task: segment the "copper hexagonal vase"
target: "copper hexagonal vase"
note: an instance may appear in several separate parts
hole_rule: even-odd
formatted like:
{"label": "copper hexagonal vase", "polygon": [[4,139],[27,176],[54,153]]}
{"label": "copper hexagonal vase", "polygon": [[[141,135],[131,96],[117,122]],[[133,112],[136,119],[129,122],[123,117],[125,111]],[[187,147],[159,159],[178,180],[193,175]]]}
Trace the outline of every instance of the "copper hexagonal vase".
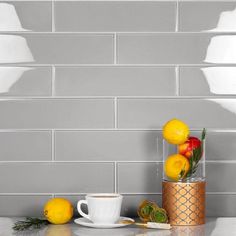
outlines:
{"label": "copper hexagonal vase", "polygon": [[[206,184],[205,179],[205,142],[203,139],[202,146],[202,155],[200,160],[195,171],[189,178],[185,178],[177,181],[170,180],[163,169],[162,194],[162,207],[167,211],[169,219],[169,223],[172,225],[181,226],[185,225],[186,226],[200,225],[205,223],[205,188]],[[177,146],[169,144],[164,139],[163,144],[163,164],[169,156],[178,153],[178,149]]]}
{"label": "copper hexagonal vase", "polygon": [[163,198],[162,204],[163,208],[167,211],[169,219],[169,223],[172,225],[200,225],[205,223],[205,181],[191,182],[178,182],[162,181],[162,200]]}

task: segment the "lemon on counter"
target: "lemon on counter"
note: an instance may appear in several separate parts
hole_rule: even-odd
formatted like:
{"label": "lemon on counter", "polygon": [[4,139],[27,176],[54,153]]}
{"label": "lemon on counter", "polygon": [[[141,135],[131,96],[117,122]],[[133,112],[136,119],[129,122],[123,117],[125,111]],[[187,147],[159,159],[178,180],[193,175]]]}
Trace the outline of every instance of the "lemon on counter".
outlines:
{"label": "lemon on counter", "polygon": [[54,198],[52,199],[51,199],[45,204],[44,209],[44,215],[50,223],[57,224],[64,224],[70,221],[73,216],[73,207],[71,203],[71,202],[66,199],[62,198]]}
{"label": "lemon on counter", "polygon": [[169,121],[163,126],[163,136],[166,141],[172,144],[173,144],[177,145],[182,144],[188,139],[189,133],[190,132],[189,129],[188,125],[183,122],[183,121],[177,119],[173,119]]}
{"label": "lemon on counter", "polygon": [[174,155],[170,155],[166,160],[164,166],[164,170],[167,177],[175,181],[177,181],[180,179],[180,175],[182,171],[182,177],[186,176],[190,168],[190,164],[188,159],[184,156],[179,154],[172,154]]}

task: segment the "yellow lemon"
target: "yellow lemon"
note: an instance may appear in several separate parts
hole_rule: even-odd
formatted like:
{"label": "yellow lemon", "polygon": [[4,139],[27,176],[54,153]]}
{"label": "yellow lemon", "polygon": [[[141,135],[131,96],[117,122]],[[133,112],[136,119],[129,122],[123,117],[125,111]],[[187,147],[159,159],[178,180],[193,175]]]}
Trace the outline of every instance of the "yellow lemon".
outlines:
{"label": "yellow lemon", "polygon": [[163,126],[163,136],[166,141],[172,144],[173,144],[177,145],[182,144],[188,139],[189,133],[189,126],[182,121],[177,119],[173,119],[169,121]]}
{"label": "yellow lemon", "polygon": [[63,224],[69,222],[73,215],[73,207],[71,203],[67,199],[61,198],[54,198],[52,199],[51,199],[45,204],[44,209],[44,215],[47,219],[50,222],[54,224]]}
{"label": "yellow lemon", "polygon": [[183,178],[188,172],[190,168],[190,165],[188,159],[182,155],[178,154],[173,154],[175,155],[171,155],[166,159],[164,167],[164,170],[167,177],[175,181],[178,181],[180,177],[181,172],[183,172],[182,175]]}

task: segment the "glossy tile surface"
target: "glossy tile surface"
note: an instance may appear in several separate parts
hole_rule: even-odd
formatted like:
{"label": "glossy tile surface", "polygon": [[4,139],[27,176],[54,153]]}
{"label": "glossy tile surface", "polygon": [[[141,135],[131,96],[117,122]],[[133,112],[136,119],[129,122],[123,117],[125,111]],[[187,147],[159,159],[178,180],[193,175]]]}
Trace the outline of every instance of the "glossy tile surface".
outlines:
{"label": "glossy tile surface", "polygon": [[26,196],[18,195],[4,195],[0,196],[0,203],[1,209],[0,216],[5,217],[14,217],[19,216],[17,217],[28,216],[40,216],[44,215],[42,210],[46,201],[50,199],[51,197],[50,195],[40,196],[31,195]]}
{"label": "glossy tile surface", "polygon": [[236,163],[207,163],[206,166],[207,191],[210,192],[236,192],[236,185],[235,181],[233,181],[235,174]]}
{"label": "glossy tile surface", "polygon": [[180,94],[184,96],[212,96],[225,95],[227,96],[236,94],[236,84],[235,80],[236,72],[236,67],[200,67],[202,68],[196,67],[181,67],[180,70]]}
{"label": "glossy tile surface", "polygon": [[94,31],[110,32],[119,31],[170,31],[174,31],[175,27],[175,2],[144,2],[110,2],[106,1],[96,2],[60,2],[55,3],[55,13],[56,31],[77,31],[81,32]]}
{"label": "glossy tile surface", "polygon": [[50,2],[46,2],[42,1],[43,2],[33,1],[0,1],[0,31],[42,31],[46,32],[51,31],[52,27],[52,6]]}
{"label": "glossy tile surface", "polygon": [[[70,193],[104,192],[114,192],[113,185],[114,180],[113,163],[13,163],[0,163],[0,172],[5,177],[0,179],[0,192],[3,193]],[[6,186],[6,179],[8,184]]]}
{"label": "glossy tile surface", "polygon": [[96,64],[113,63],[113,42],[112,35],[95,35],[91,34],[87,35],[83,34],[40,34],[28,34],[16,35],[0,34],[0,63],[43,63],[41,64],[49,63],[62,64],[72,63],[88,64],[86,63]]}
{"label": "glossy tile surface", "polygon": [[122,64],[127,64],[131,63],[138,64],[187,64],[210,63],[236,63],[236,47],[235,45],[236,35],[227,35],[205,34],[172,33],[162,34],[118,34],[118,62]]}
{"label": "glossy tile surface", "polygon": [[52,83],[52,69],[49,67],[9,67],[0,66],[0,96],[50,96],[52,88],[51,89]]}
{"label": "glossy tile surface", "polygon": [[118,191],[121,193],[160,193],[162,190],[161,181],[162,183],[162,164],[160,163],[118,163]]}
{"label": "glossy tile surface", "polygon": [[[118,189],[120,193],[161,193],[162,189],[161,185],[162,181],[162,167],[161,163],[118,163]],[[206,164],[206,177],[207,185],[206,192],[219,192],[223,193],[226,192],[236,192],[236,184],[232,181],[234,177],[235,167],[236,163],[215,163],[211,162]],[[130,174],[130,170],[132,170],[132,175]],[[229,183],[231,184],[224,184]]]}
{"label": "glossy tile surface", "polygon": [[196,2],[180,2],[179,7],[179,27],[180,31],[204,31],[213,32],[236,31],[236,3],[233,1],[211,2],[200,2],[194,1]]}
{"label": "glossy tile surface", "polygon": [[0,161],[51,161],[52,157],[51,131],[41,131],[35,132],[31,131],[17,132],[8,132],[0,131]]}
{"label": "glossy tile surface", "polygon": [[216,216],[231,217],[229,216],[234,217],[235,215],[236,209],[236,205],[234,204],[236,200],[236,195],[232,194],[223,194],[219,195],[215,194],[209,194],[211,195],[207,195],[206,207],[206,212],[207,216],[214,217]]}
{"label": "glossy tile surface", "polygon": [[21,129],[25,128],[32,129],[48,129],[53,127],[57,128],[112,128],[114,123],[113,110],[113,101],[108,99],[79,99],[65,100],[61,99],[51,100],[47,99],[37,100],[9,100],[5,99],[0,101],[0,109],[2,113],[0,117],[0,128],[17,129]]}
{"label": "glossy tile surface", "polygon": [[[202,129],[202,127],[211,128],[224,128],[228,129],[235,128],[236,126],[235,114],[236,110],[236,99],[181,99],[177,100],[173,99],[119,99],[118,106],[118,128],[146,128],[150,129],[157,128],[162,128],[163,124],[168,120],[174,117],[184,120],[191,127],[198,128]],[[203,117],[202,112],[205,112]]]}
{"label": "glossy tile surface", "polygon": [[236,94],[236,84],[235,80],[236,74],[236,67],[200,67],[202,68],[196,67],[181,67],[180,70],[180,95],[187,96],[212,96],[225,95],[227,96]]}
{"label": "glossy tile surface", "polygon": [[68,67],[56,67],[55,94],[59,96],[131,96],[164,96],[166,95],[175,96],[175,73],[174,68],[168,67]]}
{"label": "glossy tile surface", "polygon": [[[149,161],[162,160],[161,147],[162,139],[160,133],[153,131],[154,132],[142,131],[74,131],[70,132],[60,131],[56,131],[55,142],[56,148],[55,150],[56,160],[60,160],[67,161],[71,160],[80,161],[97,161],[101,160],[110,161],[136,161],[134,160],[143,161]],[[157,144],[161,146],[157,148]]]}
{"label": "glossy tile surface", "polygon": [[236,160],[236,156],[234,154],[236,151],[236,145],[235,147],[236,139],[236,134],[233,132],[208,132],[207,134],[206,147],[206,159],[209,160]]}

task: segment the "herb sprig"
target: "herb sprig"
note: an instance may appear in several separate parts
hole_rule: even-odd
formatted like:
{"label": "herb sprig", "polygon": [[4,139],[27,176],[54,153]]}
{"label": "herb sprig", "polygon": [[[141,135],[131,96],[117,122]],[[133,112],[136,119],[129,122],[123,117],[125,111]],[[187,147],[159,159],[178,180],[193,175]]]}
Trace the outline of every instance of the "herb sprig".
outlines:
{"label": "herb sprig", "polygon": [[18,231],[30,230],[35,229],[40,229],[40,228],[49,224],[50,224],[48,220],[44,219],[28,217],[27,216],[25,220],[18,221],[14,224],[13,229],[13,230]]}
{"label": "herb sprig", "polygon": [[190,160],[190,169],[186,176],[186,178],[190,178],[192,175],[196,173],[198,166],[200,160],[203,154],[204,149],[203,145],[206,135],[206,129],[204,128],[201,135],[201,145],[193,150],[193,154],[191,158],[190,156],[189,162]]}

